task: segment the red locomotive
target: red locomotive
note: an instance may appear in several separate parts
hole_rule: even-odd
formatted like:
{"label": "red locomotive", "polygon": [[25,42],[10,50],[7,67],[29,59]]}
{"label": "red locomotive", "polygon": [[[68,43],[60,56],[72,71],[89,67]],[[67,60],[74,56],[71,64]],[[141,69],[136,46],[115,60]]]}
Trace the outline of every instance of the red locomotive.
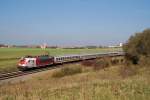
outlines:
{"label": "red locomotive", "polygon": [[42,55],[40,56],[26,56],[20,59],[19,63],[18,64],[18,68],[22,70],[23,70],[36,67],[42,67],[53,64],[54,62],[54,57],[53,57],[46,55]]}

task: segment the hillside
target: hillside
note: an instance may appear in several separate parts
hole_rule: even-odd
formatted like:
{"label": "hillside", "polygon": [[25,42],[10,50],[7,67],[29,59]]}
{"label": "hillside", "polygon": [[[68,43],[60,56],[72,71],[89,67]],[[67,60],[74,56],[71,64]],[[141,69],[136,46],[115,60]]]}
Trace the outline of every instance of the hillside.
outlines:
{"label": "hillside", "polygon": [[[44,75],[40,75],[36,76],[31,79],[26,81],[13,84],[9,83],[2,86],[0,86],[0,99],[5,100],[149,100],[150,98],[150,81],[149,77],[150,75],[150,71],[148,67],[144,67],[137,70],[135,74],[130,74],[131,69],[130,69],[123,71],[122,70],[124,66],[122,65],[115,65],[103,69],[95,70],[91,67],[84,66],[83,64],[71,64],[69,65],[65,65],[62,67],[77,68],[83,71],[78,71],[78,73],[70,75],[69,74],[58,77],[57,77],[53,74],[55,74],[61,71],[61,69],[56,69],[49,72]],[[127,73],[122,73],[125,72]]]}

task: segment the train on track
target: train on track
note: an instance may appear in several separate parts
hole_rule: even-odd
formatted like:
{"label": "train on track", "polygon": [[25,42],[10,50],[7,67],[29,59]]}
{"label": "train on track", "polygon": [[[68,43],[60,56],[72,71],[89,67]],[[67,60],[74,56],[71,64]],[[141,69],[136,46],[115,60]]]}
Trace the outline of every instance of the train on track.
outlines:
{"label": "train on track", "polygon": [[47,66],[56,64],[60,64],[68,62],[79,61],[91,59],[99,58],[107,56],[111,57],[116,56],[122,56],[125,54],[122,52],[110,52],[108,53],[102,53],[90,54],[74,55],[57,56],[56,57],[47,55],[33,56],[26,56],[21,58],[18,63],[18,69],[21,70],[25,70],[33,68],[39,68]]}

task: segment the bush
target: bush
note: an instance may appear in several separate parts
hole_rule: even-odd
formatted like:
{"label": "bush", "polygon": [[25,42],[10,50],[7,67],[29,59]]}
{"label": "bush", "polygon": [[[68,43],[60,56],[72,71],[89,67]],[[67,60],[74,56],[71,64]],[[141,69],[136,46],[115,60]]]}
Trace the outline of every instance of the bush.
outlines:
{"label": "bush", "polygon": [[95,62],[93,66],[94,66],[94,70],[104,69],[105,68],[109,66],[109,62],[104,59],[99,59],[101,60],[98,60]]}
{"label": "bush", "polygon": [[82,61],[81,64],[86,67],[91,67],[95,70],[97,70],[105,68],[109,66],[109,60],[105,58],[101,59],[91,60],[88,60]]}
{"label": "bush", "polygon": [[119,60],[117,59],[112,59],[111,62],[112,65],[115,65],[119,63]]}
{"label": "bush", "polygon": [[111,63],[110,61],[111,65],[125,64],[123,63],[125,63],[125,59],[123,58],[115,58],[111,59]]}
{"label": "bush", "polygon": [[93,65],[96,61],[94,60],[85,60],[81,62],[81,65],[88,67],[92,67]]}
{"label": "bush", "polygon": [[147,29],[140,33],[136,33],[133,37],[132,35],[127,42],[123,47],[123,48],[126,53],[126,59],[132,61],[133,64],[138,64],[140,60],[141,55],[142,56],[145,56],[146,57],[150,55],[150,29]]}
{"label": "bush", "polygon": [[74,66],[76,67],[64,67],[57,71],[53,72],[52,77],[57,77],[55,78],[63,77],[69,75],[78,74],[76,73],[81,73],[82,72],[82,68],[80,67]]}
{"label": "bush", "polygon": [[86,60],[81,62],[81,66],[82,65],[86,67],[91,67],[95,70],[98,70],[106,68],[112,65],[114,65],[119,64],[124,62],[124,61],[123,57],[122,59],[118,58],[115,58],[113,59],[109,57],[104,57],[104,58],[92,60]]}

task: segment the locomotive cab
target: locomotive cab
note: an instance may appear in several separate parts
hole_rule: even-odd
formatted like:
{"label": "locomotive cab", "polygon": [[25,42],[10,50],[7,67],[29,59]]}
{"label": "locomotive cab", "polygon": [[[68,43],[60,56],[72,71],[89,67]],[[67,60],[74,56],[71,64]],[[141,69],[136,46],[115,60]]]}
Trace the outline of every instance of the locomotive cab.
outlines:
{"label": "locomotive cab", "polygon": [[36,67],[36,59],[34,58],[28,58],[24,57],[26,58],[21,58],[19,61],[18,65],[18,69],[23,70],[30,68]]}
{"label": "locomotive cab", "polygon": [[53,57],[46,55],[43,55],[39,56],[26,56],[20,59],[18,63],[18,69],[20,70],[24,70],[33,68],[37,68],[44,67],[50,65],[52,65],[54,62],[54,57]]}

